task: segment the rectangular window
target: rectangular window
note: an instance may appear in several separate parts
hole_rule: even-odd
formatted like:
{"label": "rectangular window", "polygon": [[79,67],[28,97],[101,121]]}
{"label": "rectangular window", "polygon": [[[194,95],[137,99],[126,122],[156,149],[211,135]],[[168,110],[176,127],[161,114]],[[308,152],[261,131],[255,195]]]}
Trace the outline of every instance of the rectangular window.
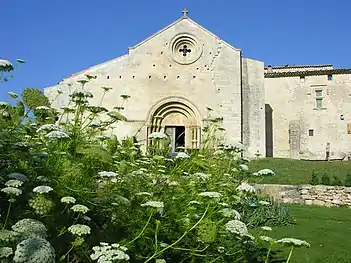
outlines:
{"label": "rectangular window", "polygon": [[315,93],[316,97],[322,97],[322,90],[315,90]]}
{"label": "rectangular window", "polygon": [[324,99],[320,98],[316,98],[316,108],[318,109],[322,109],[323,107],[322,100]]}
{"label": "rectangular window", "polygon": [[348,123],[347,126],[347,133],[350,134],[351,134],[351,123]]}
{"label": "rectangular window", "polygon": [[300,80],[302,84],[303,83],[305,82],[305,76],[300,76]]}
{"label": "rectangular window", "polygon": [[313,129],[310,129],[308,130],[309,136],[314,136],[314,130]]}
{"label": "rectangular window", "polygon": [[333,79],[333,75],[328,75],[328,81],[332,81]]}

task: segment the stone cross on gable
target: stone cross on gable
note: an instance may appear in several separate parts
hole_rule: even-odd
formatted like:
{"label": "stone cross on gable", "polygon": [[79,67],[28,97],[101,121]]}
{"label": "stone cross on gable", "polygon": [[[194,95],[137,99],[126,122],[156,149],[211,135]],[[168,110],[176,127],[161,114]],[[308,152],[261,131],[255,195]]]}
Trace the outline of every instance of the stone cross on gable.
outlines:
{"label": "stone cross on gable", "polygon": [[185,7],[182,12],[183,12],[183,17],[187,17],[188,11]]}

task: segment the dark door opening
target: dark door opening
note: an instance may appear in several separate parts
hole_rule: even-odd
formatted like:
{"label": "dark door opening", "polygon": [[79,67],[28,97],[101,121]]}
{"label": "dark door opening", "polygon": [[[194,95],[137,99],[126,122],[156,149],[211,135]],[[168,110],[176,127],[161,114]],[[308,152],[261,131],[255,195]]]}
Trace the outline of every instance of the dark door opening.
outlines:
{"label": "dark door opening", "polygon": [[273,157],[273,110],[269,104],[265,104],[265,127],[266,137],[265,135],[266,143],[266,157]]}
{"label": "dark door opening", "polygon": [[185,127],[183,126],[176,126],[175,129],[175,146],[176,152],[178,147],[185,147]]}

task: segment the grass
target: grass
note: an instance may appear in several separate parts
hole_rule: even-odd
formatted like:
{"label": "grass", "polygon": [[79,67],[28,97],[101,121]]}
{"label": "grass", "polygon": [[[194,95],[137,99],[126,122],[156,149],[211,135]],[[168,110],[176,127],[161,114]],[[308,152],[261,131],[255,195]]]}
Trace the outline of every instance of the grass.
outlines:
{"label": "grass", "polygon": [[273,158],[263,158],[265,159],[254,160],[249,163],[250,171],[257,171],[264,168],[269,168],[275,172],[275,176],[266,176],[259,183],[287,184],[294,185],[309,184],[311,176],[313,171],[320,177],[323,173],[327,173],[330,177],[332,185],[334,176],[338,177],[344,183],[346,175],[351,169],[351,162],[341,161],[334,161],[330,162],[320,161],[306,161],[289,159]]}
{"label": "grass", "polygon": [[304,240],[310,243],[311,247],[309,248],[297,248],[294,252],[293,259],[289,262],[294,263],[347,263],[351,262],[351,242],[350,238],[351,234],[351,209],[347,208],[334,208],[299,205],[291,205],[291,210],[297,221],[295,225],[274,228],[270,236],[275,238],[292,237]]}

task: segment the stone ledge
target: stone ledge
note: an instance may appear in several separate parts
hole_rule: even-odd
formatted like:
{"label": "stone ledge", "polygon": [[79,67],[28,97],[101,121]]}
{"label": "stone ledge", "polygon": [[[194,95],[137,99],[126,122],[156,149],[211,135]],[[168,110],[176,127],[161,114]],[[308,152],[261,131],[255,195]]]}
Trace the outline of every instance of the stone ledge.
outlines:
{"label": "stone ledge", "polygon": [[313,185],[289,185],[267,184],[258,184],[254,186],[260,194],[269,196],[276,200],[280,201],[284,203],[294,203],[310,205],[331,206],[336,206],[351,205],[351,187],[337,186]]}

